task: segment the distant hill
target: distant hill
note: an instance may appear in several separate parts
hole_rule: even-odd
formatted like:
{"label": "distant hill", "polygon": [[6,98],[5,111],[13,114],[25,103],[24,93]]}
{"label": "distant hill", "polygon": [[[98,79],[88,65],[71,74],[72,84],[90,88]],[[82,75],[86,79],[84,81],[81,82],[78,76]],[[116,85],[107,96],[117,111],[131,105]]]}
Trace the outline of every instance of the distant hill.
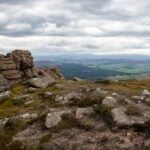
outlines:
{"label": "distant hill", "polygon": [[61,70],[65,77],[69,79],[74,77],[75,76],[86,79],[94,80],[99,79],[106,79],[104,78],[113,79],[118,79],[125,80],[139,78],[143,77],[147,78],[148,75],[149,77],[150,71],[150,56],[142,55],[99,55],[101,56],[95,55],[91,55],[85,54],[87,55],[58,55],[46,56],[36,57],[35,60],[35,64],[37,67],[41,67],[56,66]]}

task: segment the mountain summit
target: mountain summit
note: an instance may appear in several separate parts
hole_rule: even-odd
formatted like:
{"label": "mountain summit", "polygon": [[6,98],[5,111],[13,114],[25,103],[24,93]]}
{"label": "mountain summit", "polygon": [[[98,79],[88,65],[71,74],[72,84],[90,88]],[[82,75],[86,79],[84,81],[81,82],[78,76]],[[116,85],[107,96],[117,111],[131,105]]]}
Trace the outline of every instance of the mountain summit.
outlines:
{"label": "mountain summit", "polygon": [[65,80],[63,76],[58,69],[53,67],[39,68],[35,68],[33,58],[29,51],[16,50],[6,55],[0,55],[0,150],[80,150],[108,150],[112,149],[117,150],[149,150],[150,148],[150,80],[144,80],[122,81],[115,82],[109,81],[86,81],[77,77],[72,80]]}

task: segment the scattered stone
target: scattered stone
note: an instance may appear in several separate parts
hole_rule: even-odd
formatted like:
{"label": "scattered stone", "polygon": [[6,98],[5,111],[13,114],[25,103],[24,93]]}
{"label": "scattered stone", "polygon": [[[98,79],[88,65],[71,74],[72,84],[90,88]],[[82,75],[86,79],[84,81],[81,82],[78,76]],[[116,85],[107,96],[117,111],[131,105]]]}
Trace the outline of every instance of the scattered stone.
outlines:
{"label": "scattered stone", "polygon": [[127,108],[121,106],[113,109],[112,109],[111,113],[114,120],[118,126],[132,126],[139,125],[144,126],[145,124],[145,122],[146,124],[148,120],[149,119],[142,116],[132,116],[134,115],[129,116],[126,114]]}
{"label": "scattered stone", "polygon": [[63,80],[64,78],[63,74],[57,69],[59,68],[53,67],[51,68],[49,68],[47,72],[53,76],[55,80],[56,78],[56,80],[59,79]]}
{"label": "scattered stone", "polygon": [[9,120],[9,118],[3,118],[5,119],[1,119],[0,122],[0,128],[6,127],[5,126]]}
{"label": "scattered stone", "polygon": [[62,120],[62,115],[67,114],[69,113],[70,115],[70,111],[61,111],[57,112],[52,112],[47,114],[46,120],[45,124],[47,128],[51,128],[58,125]]}
{"label": "scattered stone", "polygon": [[115,97],[119,97],[119,94],[117,93],[112,93],[112,96]]}
{"label": "scattered stone", "polygon": [[63,98],[62,104],[63,103],[65,103],[63,104],[68,103],[72,101],[76,101],[81,99],[82,98],[82,94],[77,92],[73,92],[66,94]]}
{"label": "scattered stone", "polygon": [[5,91],[7,92],[0,93],[0,102],[1,102],[9,98],[11,98],[9,97],[13,94],[9,91]]}
{"label": "scattered stone", "polygon": [[31,95],[25,94],[23,95],[19,95],[13,98],[13,103],[16,104],[22,104],[27,101],[31,100],[32,96],[31,98]]}
{"label": "scattered stone", "polygon": [[75,118],[80,119],[84,118],[86,116],[91,116],[94,112],[94,111],[92,107],[89,107],[85,108],[78,108],[76,109],[76,113]]}
{"label": "scattered stone", "polygon": [[142,91],[142,95],[145,96],[150,96],[150,92],[146,89],[145,89]]}
{"label": "scattered stone", "polygon": [[61,84],[56,84],[55,86],[56,88],[61,90],[65,88],[65,86]]}
{"label": "scattered stone", "polygon": [[78,77],[74,77],[73,80],[74,81],[84,81],[84,80]]}
{"label": "scattered stone", "polygon": [[55,97],[55,101],[57,102],[61,102],[62,104],[66,104],[72,102],[72,101],[76,101],[81,99],[83,95],[80,93],[76,92],[72,92],[70,93],[69,93],[63,96],[58,95]]}
{"label": "scattered stone", "polygon": [[145,102],[149,107],[150,105],[150,98],[146,98],[145,101]]}
{"label": "scattered stone", "polygon": [[107,96],[102,102],[102,104],[107,106],[108,107],[112,107],[116,105],[117,105],[117,100],[114,98],[110,96]]}
{"label": "scattered stone", "polygon": [[21,115],[20,115],[15,118],[26,119],[35,119],[39,116],[37,114],[33,113],[34,114],[26,113]]}
{"label": "scattered stone", "polygon": [[56,80],[63,80],[64,78],[64,77],[60,72],[58,69],[59,68],[53,67],[48,68],[38,69],[38,72],[39,76],[40,76],[44,77],[42,76],[54,78]]}
{"label": "scattered stone", "polygon": [[145,96],[133,96],[132,99],[134,100],[138,100],[143,101],[145,98]]}
{"label": "scattered stone", "polygon": [[31,87],[30,87],[26,89],[25,92],[26,93],[32,93],[36,92],[37,88]]}
{"label": "scattered stone", "polygon": [[149,139],[145,141],[144,144],[144,150],[149,150],[150,148],[150,139]]}
{"label": "scattered stone", "polygon": [[50,85],[52,85],[57,82],[52,78],[48,77],[39,77],[37,78],[33,78],[29,80],[28,80],[27,84],[30,86],[38,88],[45,88],[49,86]]}
{"label": "scattered stone", "polygon": [[63,96],[57,95],[56,94],[55,101],[56,102],[62,102],[63,98]]}
{"label": "scattered stone", "polygon": [[31,100],[24,103],[26,105],[30,105],[35,102],[34,101],[34,100]]}
{"label": "scattered stone", "polygon": [[43,95],[44,98],[51,98],[53,95],[53,93],[51,92],[45,92]]}
{"label": "scattered stone", "polygon": [[108,92],[99,88],[96,88],[95,92],[94,90],[93,93],[98,94],[107,94]]}

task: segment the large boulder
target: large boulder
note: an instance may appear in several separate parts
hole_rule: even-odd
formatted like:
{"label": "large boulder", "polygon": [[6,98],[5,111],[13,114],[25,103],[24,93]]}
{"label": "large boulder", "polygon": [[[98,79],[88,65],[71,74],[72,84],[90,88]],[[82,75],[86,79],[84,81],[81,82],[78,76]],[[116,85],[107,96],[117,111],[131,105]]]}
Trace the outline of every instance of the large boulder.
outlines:
{"label": "large boulder", "polygon": [[18,69],[20,70],[24,70],[30,68],[32,68],[34,66],[33,59],[33,58],[30,52],[25,50],[16,50],[11,53],[7,54],[7,56],[11,58],[16,64]]}
{"label": "large boulder", "polygon": [[29,82],[30,85],[34,87],[43,88],[47,87],[49,85],[54,83],[55,81],[53,80],[63,79],[63,75],[61,74],[57,68],[53,67],[54,68],[50,68],[40,69],[34,68],[34,63],[33,58],[30,52],[26,50],[15,50],[5,55],[1,55],[0,58],[0,92],[6,90],[11,86],[19,82],[29,80],[27,79],[31,79]]}
{"label": "large boulder", "polygon": [[49,86],[50,85],[54,84],[56,82],[53,78],[49,77],[40,77],[36,78],[33,78],[29,80],[28,80],[27,84],[30,86],[38,88],[45,88]]}
{"label": "large boulder", "polygon": [[146,124],[149,120],[149,118],[143,116],[131,115],[127,115],[127,108],[120,106],[121,107],[117,107],[113,109],[112,109],[111,113],[114,121],[115,121],[118,126],[139,126],[137,125],[141,126],[145,126]]}
{"label": "large boulder", "polygon": [[37,77],[37,73],[35,69],[34,68],[33,58],[30,52],[28,51],[20,50],[16,50],[10,53],[8,53],[5,57],[4,55],[0,57],[0,91],[3,91],[9,88],[10,86],[23,80],[26,79],[34,77]]}

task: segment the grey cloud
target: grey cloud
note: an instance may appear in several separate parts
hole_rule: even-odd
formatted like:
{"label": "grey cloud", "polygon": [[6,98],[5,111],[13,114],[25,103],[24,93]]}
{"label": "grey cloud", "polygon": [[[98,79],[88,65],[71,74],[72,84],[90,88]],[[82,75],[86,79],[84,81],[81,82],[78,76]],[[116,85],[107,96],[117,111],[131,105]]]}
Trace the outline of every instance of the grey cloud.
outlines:
{"label": "grey cloud", "polygon": [[0,0],[0,4],[13,5],[20,4],[24,4],[32,1],[32,2],[36,0]]}
{"label": "grey cloud", "polygon": [[[39,1],[41,0],[0,0],[0,36],[4,36],[8,38],[21,37],[25,38],[30,36],[41,37],[52,37],[56,39],[62,38],[61,42],[52,43],[52,47],[46,43],[44,48],[47,49],[56,50],[62,48],[63,51],[74,49],[88,49],[92,50],[94,49],[98,51],[102,49],[107,50],[110,48],[105,43],[105,41],[100,42],[102,38],[106,38],[106,39],[111,37],[118,40],[123,37],[126,38],[150,38],[150,9],[149,11],[150,4],[150,0],[143,0],[140,4],[140,1],[137,2],[134,0],[119,1],[115,0],[57,0],[53,1],[47,0]],[[89,41],[85,41],[85,44],[81,42],[82,37],[84,39],[94,38],[93,43],[89,43]],[[133,45],[129,44],[129,48],[137,48],[138,50],[139,45],[136,45],[133,41]],[[71,40],[76,37],[75,41],[76,43],[75,45],[69,44],[69,40]],[[114,47],[118,50],[117,43]],[[120,23],[116,25],[115,21]],[[96,39],[99,39],[99,42],[97,43]],[[62,40],[67,38],[68,41]],[[129,25],[126,26],[127,21]],[[135,27],[139,26],[139,28]]]}

